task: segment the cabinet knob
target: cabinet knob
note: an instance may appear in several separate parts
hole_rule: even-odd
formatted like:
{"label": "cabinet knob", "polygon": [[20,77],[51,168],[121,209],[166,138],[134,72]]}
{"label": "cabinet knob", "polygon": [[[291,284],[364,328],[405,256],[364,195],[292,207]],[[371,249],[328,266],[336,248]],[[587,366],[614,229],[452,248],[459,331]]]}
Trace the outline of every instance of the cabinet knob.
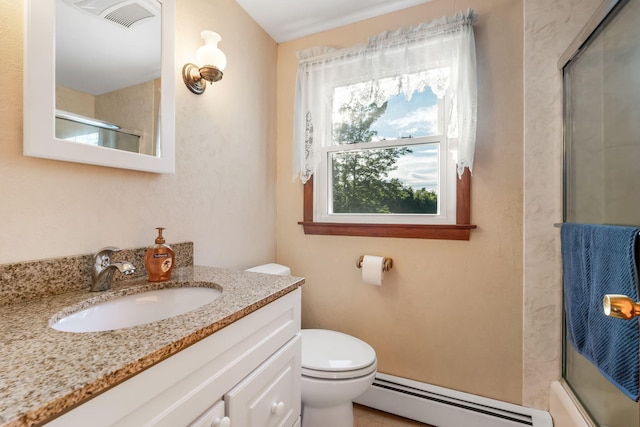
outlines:
{"label": "cabinet knob", "polygon": [[212,424],[211,427],[231,427],[231,423],[230,418],[225,416],[226,417],[220,418],[215,418]]}
{"label": "cabinet knob", "polygon": [[285,403],[283,402],[274,403],[271,405],[271,413],[279,417],[283,415],[285,407]]}

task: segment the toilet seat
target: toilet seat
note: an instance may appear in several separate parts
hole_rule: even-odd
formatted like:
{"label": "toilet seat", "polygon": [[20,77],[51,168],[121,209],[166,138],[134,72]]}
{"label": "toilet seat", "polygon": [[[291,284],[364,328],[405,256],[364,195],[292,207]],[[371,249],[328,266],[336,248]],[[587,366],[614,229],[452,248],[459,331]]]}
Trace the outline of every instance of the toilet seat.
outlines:
{"label": "toilet seat", "polygon": [[305,329],[301,331],[302,337],[302,375],[309,377],[321,379],[346,379],[363,377],[375,371],[377,367],[376,355],[374,349],[366,343],[352,336],[334,331],[318,329]]}

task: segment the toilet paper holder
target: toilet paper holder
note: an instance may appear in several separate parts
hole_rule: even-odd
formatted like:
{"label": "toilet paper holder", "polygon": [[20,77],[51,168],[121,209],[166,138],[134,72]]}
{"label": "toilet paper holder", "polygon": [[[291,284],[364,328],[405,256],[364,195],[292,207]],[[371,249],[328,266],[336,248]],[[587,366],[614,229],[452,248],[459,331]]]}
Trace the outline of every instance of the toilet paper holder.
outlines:
{"label": "toilet paper holder", "polygon": [[[384,257],[383,262],[382,271],[386,272],[390,270],[392,268],[393,264],[393,259],[391,258]],[[358,268],[362,268],[362,263],[364,259],[364,255],[361,255],[356,262],[357,269]]]}

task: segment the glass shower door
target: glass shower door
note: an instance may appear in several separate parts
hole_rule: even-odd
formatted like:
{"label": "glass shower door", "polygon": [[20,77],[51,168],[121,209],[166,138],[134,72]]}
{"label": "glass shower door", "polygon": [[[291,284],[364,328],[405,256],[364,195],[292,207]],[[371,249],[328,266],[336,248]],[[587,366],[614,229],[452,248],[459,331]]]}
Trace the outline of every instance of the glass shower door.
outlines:
{"label": "glass shower door", "polygon": [[[640,0],[631,0],[619,2],[564,67],[565,139],[565,222],[628,225],[640,225]],[[607,381],[591,363],[573,349],[565,338],[563,376],[592,418],[599,426],[614,427],[640,427],[640,406]]]}

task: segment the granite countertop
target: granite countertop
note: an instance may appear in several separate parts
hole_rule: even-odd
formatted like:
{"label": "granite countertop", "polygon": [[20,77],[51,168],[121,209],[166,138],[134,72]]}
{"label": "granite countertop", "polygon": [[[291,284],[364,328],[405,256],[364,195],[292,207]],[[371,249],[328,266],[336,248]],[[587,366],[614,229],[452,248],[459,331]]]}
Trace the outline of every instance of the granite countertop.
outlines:
{"label": "granite countertop", "polygon": [[[59,332],[49,327],[49,320],[58,313],[68,307],[97,296],[94,292],[76,291],[0,306],[0,427],[10,427],[38,425],[108,389],[286,294],[300,286],[305,279],[289,276],[279,276],[207,267],[182,267],[174,270],[172,281],[157,284],[161,286],[181,286],[188,282],[210,282],[223,291],[216,300],[194,311],[157,322],[118,330],[88,333]],[[108,295],[133,286],[146,286],[150,283],[142,278],[115,282],[113,289],[102,294]]]}

